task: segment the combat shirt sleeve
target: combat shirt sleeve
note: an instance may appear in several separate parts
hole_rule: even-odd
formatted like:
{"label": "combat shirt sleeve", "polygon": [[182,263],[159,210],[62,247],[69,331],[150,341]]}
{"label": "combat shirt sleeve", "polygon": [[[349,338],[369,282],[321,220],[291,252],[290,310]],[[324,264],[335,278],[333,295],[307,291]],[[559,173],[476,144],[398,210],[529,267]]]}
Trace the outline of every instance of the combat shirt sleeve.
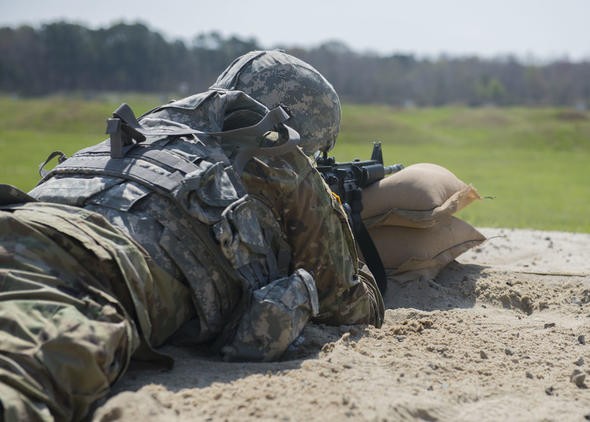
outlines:
{"label": "combat shirt sleeve", "polygon": [[372,275],[359,269],[359,262],[355,242],[343,208],[330,191],[308,157],[297,149],[279,157],[256,158],[249,163],[243,177],[246,187],[250,193],[262,199],[275,211],[292,250],[291,269],[303,268],[313,276],[317,287],[320,309],[314,321],[333,325],[366,323],[380,326],[383,320],[383,301]]}

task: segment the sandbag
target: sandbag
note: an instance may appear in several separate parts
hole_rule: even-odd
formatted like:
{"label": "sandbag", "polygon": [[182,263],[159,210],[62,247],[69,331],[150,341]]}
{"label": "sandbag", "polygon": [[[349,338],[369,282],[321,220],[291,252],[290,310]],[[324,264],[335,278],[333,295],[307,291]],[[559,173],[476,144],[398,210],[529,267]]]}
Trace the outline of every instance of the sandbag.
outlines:
{"label": "sandbag", "polygon": [[438,165],[430,163],[418,163],[410,166],[368,187],[363,190],[363,210],[361,216],[367,227],[384,226],[397,226],[419,228],[425,228],[432,227],[441,222],[449,220],[452,215],[477,199],[481,199],[474,187],[463,182],[447,169]]}
{"label": "sandbag", "polygon": [[455,217],[450,217],[447,222],[441,223],[429,228],[415,228],[395,226],[380,226],[369,229],[370,234],[378,250],[388,274],[388,279],[403,282],[422,279],[434,279],[441,269],[465,251],[482,243],[487,238],[468,223]]}

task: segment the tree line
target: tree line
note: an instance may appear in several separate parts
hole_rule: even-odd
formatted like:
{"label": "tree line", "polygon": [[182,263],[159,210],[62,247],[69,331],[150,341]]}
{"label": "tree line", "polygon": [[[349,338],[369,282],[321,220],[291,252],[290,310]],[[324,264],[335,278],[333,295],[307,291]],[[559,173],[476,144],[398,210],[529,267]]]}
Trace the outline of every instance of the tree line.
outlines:
{"label": "tree line", "polygon": [[[190,94],[206,90],[226,66],[238,56],[251,50],[263,48],[255,38],[242,39],[236,36],[224,37],[216,32],[199,34],[189,43],[179,40],[169,40],[141,23],[118,23],[106,28],[94,29],[70,22],[54,22],[37,27],[25,26],[0,28],[0,92],[29,96],[74,91],[130,91],[160,93]],[[327,42],[312,48],[281,46],[284,50],[312,64],[330,80],[344,101],[360,103],[376,103],[397,106],[436,106],[450,104],[483,105],[552,105],[585,107],[590,104],[590,60],[580,61],[558,60],[547,63],[525,63],[511,56],[488,59],[476,57],[454,57],[420,58],[410,54],[381,55],[355,52],[342,42]]]}

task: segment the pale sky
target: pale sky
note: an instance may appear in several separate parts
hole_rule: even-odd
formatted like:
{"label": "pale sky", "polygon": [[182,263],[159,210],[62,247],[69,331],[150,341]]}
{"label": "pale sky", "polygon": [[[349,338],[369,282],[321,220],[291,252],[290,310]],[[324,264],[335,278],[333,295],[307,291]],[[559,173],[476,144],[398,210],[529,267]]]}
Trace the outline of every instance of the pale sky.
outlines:
{"label": "pale sky", "polygon": [[590,59],[590,0],[356,0],[292,0],[288,1],[252,0],[175,0],[151,2],[146,0],[0,0],[0,26],[37,25],[61,19],[80,23],[92,28],[103,27],[122,21],[129,23],[140,21],[170,39],[177,38],[190,42],[196,35],[215,30],[226,36],[235,35],[241,38],[254,37],[263,48],[270,48],[278,45],[312,47],[327,41],[340,40],[357,52],[371,51],[381,54],[410,53],[420,56],[437,56],[444,53],[453,56],[474,54],[484,57],[512,54],[525,59],[549,60],[566,57],[573,60]]}

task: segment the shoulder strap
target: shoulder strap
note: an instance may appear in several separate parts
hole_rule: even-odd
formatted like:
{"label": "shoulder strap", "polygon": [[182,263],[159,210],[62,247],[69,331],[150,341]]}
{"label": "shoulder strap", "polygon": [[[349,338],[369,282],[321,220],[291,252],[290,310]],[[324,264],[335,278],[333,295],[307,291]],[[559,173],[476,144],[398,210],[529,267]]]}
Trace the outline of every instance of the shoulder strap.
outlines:
{"label": "shoulder strap", "polygon": [[[132,152],[133,147],[144,142],[148,136],[152,137],[193,135],[204,138],[217,138],[225,148],[236,152],[233,161],[233,169],[240,175],[248,161],[255,155],[280,155],[295,147],[299,141],[298,133],[284,124],[290,116],[281,106],[271,109],[257,124],[220,132],[205,132],[185,127],[176,126],[148,128],[141,125],[129,105],[123,103],[115,111],[112,118],[107,119],[106,133],[110,135],[110,145],[104,142],[81,151],[67,160],[65,154],[59,151],[54,152],[38,167],[42,179],[40,183],[57,173],[100,173],[144,182],[148,180],[159,181],[156,185],[169,192],[179,183],[178,174],[174,177],[155,177],[148,170],[134,164],[142,157],[156,161],[185,174],[195,170],[194,164],[177,156],[160,149],[143,149]],[[275,130],[282,134],[283,142],[277,145],[263,146],[262,138],[265,134]],[[45,165],[57,156],[59,165],[49,172],[44,169]],[[138,160],[123,160],[130,155]]]}
{"label": "shoulder strap", "polygon": [[[298,144],[300,136],[293,130],[283,124],[291,117],[281,106],[271,109],[257,124],[220,132],[205,132],[194,129],[178,127],[168,127],[146,128],[140,124],[129,105],[124,103],[115,110],[112,118],[108,118],[106,133],[110,135],[111,157],[116,159],[125,157],[125,146],[132,145],[134,140],[138,143],[144,142],[147,136],[176,136],[195,135],[199,137],[218,139],[224,147],[237,151],[235,169],[240,173],[248,160],[258,153],[265,155],[275,155],[284,153]],[[287,141],[275,146],[261,146],[264,135],[272,130],[283,134]]]}

